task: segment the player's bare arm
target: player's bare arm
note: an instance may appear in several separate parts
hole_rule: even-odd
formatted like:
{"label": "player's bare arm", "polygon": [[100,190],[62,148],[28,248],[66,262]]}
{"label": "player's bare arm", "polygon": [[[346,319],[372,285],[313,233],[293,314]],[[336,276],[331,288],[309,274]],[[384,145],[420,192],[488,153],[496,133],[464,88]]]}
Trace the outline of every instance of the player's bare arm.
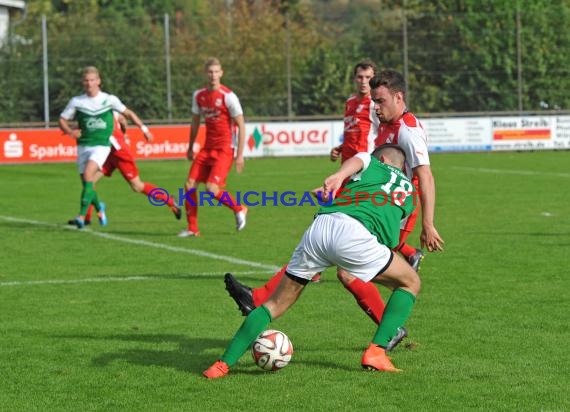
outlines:
{"label": "player's bare arm", "polygon": [[237,124],[238,128],[238,143],[236,157],[236,170],[239,174],[243,171],[244,165],[244,161],[243,154],[245,143],[245,123],[243,114],[233,118],[233,121]]}
{"label": "player's bare arm", "polygon": [[341,187],[344,180],[362,169],[364,165],[364,161],[357,156],[351,158],[344,162],[338,171],[332,175],[326,178],[323,184],[323,200],[327,201],[333,197],[337,190]]}
{"label": "player's bare arm", "polygon": [[145,138],[148,142],[152,142],[153,138],[153,136],[149,129],[133,111],[127,108],[122,114],[123,115],[128,119],[130,120],[142,131]]}
{"label": "player's bare arm", "polygon": [[71,128],[68,121],[60,116],[58,123],[61,130],[67,135],[75,139],[77,139],[81,136],[81,132],[79,129],[75,129]]}
{"label": "player's bare arm", "polygon": [[420,242],[421,246],[427,248],[429,252],[442,251],[444,242],[434,225],[435,199],[435,182],[429,165],[421,165],[414,168],[414,174],[418,176],[419,180],[419,187],[422,212],[422,231],[420,237]]}
{"label": "player's bare arm", "polygon": [[332,148],[330,154],[330,160],[334,162],[335,161],[340,157],[342,150],[342,144]]}
{"label": "player's bare arm", "polygon": [[128,126],[126,117],[123,115],[119,113],[118,116],[118,121],[122,132],[125,133],[127,132],[127,126]]}
{"label": "player's bare arm", "polygon": [[189,140],[189,145],[187,153],[187,159],[191,161],[194,160],[194,151],[193,147],[197,137],[200,125],[200,115],[193,114],[192,117],[192,121]]}

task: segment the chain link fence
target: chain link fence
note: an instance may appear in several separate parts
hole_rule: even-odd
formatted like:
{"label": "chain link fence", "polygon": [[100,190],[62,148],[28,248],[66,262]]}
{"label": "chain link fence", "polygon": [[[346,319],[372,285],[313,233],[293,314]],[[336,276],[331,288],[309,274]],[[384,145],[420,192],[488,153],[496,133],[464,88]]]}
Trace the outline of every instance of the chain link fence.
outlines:
{"label": "chain link fence", "polygon": [[380,12],[362,21],[361,32],[352,32],[334,23],[342,18],[331,10],[310,22],[321,21],[323,27],[303,27],[299,16],[277,15],[266,12],[235,12],[212,16],[195,16],[178,12],[174,15],[122,17],[100,15],[97,19],[57,17],[36,19],[28,16],[25,22],[11,28],[10,37],[0,51],[0,66],[2,95],[0,124],[29,123],[53,125],[71,95],[81,94],[80,69],[87,65],[96,65],[101,71],[104,90],[117,95],[128,105],[151,122],[178,123],[189,121],[192,91],[204,84],[202,65],[208,55],[217,55],[222,61],[225,72],[223,81],[239,95],[248,118],[293,119],[341,117],[344,101],[353,89],[351,75],[353,65],[363,57],[371,57],[382,68],[394,68],[403,72],[408,80],[410,109],[431,116],[497,112],[508,113],[567,110],[569,97],[565,93],[569,80],[565,51],[570,43],[570,35],[552,29],[552,25],[567,22],[568,11],[554,6],[537,17],[534,9],[496,11],[492,16],[487,11],[418,13],[403,9]]}

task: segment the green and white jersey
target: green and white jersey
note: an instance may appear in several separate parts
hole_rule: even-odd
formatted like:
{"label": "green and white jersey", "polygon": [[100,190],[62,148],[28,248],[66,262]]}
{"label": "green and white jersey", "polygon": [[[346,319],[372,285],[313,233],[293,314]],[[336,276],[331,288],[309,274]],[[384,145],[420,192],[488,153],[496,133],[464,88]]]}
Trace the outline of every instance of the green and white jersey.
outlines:
{"label": "green and white jersey", "polygon": [[116,96],[100,91],[96,96],[90,97],[85,94],[73,97],[68,104],[60,116],[67,120],[72,120],[76,118],[82,134],[78,140],[77,144],[81,146],[110,146],[109,138],[112,134],[114,127],[114,121],[113,110],[121,113],[125,111],[126,107]]}
{"label": "green and white jersey", "polygon": [[361,222],[378,240],[382,244],[392,248],[399,243],[400,221],[414,210],[416,206],[414,187],[406,175],[399,169],[381,162],[367,153],[357,153],[357,157],[364,161],[364,168],[359,172],[351,176],[350,180],[344,187],[340,189],[332,203],[322,207],[316,214],[323,214],[339,212],[348,215]]}

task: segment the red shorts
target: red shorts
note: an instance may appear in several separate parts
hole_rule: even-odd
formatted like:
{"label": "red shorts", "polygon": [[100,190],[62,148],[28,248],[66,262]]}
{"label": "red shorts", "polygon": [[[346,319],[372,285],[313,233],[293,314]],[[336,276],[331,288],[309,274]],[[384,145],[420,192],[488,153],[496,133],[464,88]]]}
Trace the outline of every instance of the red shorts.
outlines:
{"label": "red shorts", "polygon": [[202,149],[193,161],[187,178],[202,183],[213,183],[221,187],[225,186],[227,176],[231,168],[233,160],[233,150]]}
{"label": "red shorts", "polygon": [[122,148],[118,150],[112,149],[102,168],[102,172],[109,178],[117,167],[125,180],[129,181],[139,176],[139,172],[134,159],[129,150],[125,148]]}

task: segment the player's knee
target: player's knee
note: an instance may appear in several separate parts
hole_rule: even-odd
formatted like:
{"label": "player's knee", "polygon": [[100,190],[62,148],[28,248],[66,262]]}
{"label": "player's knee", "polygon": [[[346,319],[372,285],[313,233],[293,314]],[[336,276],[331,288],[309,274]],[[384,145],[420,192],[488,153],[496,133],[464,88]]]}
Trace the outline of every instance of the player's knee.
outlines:
{"label": "player's knee", "polygon": [[197,186],[195,181],[190,179],[185,182],[184,187],[186,192],[190,191],[192,189],[196,188],[196,186]]}
{"label": "player's knee", "polygon": [[210,182],[206,183],[206,190],[214,194],[215,197],[219,191],[219,186],[213,183],[208,183]]}
{"label": "player's knee", "polygon": [[418,295],[421,289],[421,280],[419,276],[416,272],[412,270],[413,273],[410,273],[410,275],[406,277],[404,286],[412,293],[416,296]]}

